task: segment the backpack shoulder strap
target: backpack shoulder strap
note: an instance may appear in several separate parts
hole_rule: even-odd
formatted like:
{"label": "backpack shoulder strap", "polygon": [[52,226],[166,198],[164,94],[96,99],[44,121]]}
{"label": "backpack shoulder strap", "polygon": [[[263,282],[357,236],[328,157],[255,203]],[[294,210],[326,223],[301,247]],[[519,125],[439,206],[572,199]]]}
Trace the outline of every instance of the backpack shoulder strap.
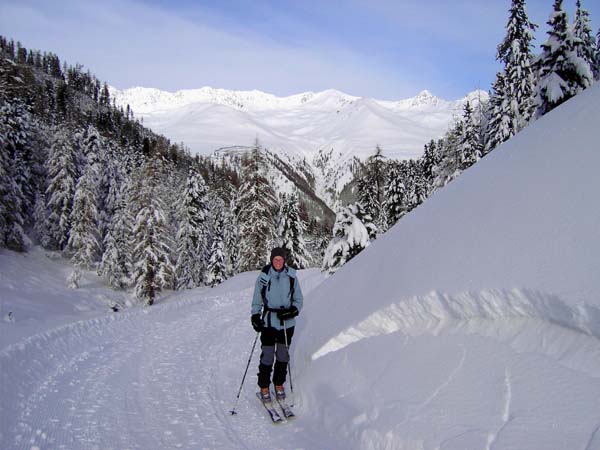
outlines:
{"label": "backpack shoulder strap", "polygon": [[295,269],[286,267],[286,272],[288,276],[290,284],[290,301],[293,302],[294,292],[295,285],[296,273]]}
{"label": "backpack shoulder strap", "polygon": [[269,307],[268,306],[266,298],[266,291],[270,282],[269,272],[271,267],[270,263],[269,265],[264,266],[261,270],[260,278],[259,278],[261,285],[262,283],[261,295],[263,303],[265,310]]}

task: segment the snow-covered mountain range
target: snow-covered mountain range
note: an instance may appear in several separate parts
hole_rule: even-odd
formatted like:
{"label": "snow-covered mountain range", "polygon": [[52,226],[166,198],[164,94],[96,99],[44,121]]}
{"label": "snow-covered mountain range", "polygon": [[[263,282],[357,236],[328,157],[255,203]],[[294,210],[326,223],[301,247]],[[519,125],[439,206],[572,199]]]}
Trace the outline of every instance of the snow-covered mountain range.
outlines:
{"label": "snow-covered mountain range", "polygon": [[302,160],[312,167],[318,195],[325,199],[327,190],[340,191],[349,179],[349,162],[355,157],[363,159],[374,153],[376,145],[381,146],[386,156],[399,159],[417,158],[422,154],[424,143],[442,136],[467,100],[474,104],[487,99],[487,93],[478,90],[457,101],[442,100],[425,90],[413,98],[396,101],[385,101],[353,96],[332,89],[317,93],[308,92],[281,98],[261,91],[233,91],[206,87],[172,93],[150,88],[136,87],[122,91],[111,87],[111,95],[119,106],[129,105],[137,117],[143,119],[145,125],[177,142],[182,142],[191,149],[192,153],[211,154],[217,149],[252,145],[257,137],[261,145],[293,165]]}
{"label": "snow-covered mountain range", "polygon": [[112,87],[111,93],[117,104],[123,106],[129,104],[137,117],[143,118],[145,125],[177,142],[183,141],[194,153],[209,154],[218,148],[252,144],[257,137],[266,148],[277,151],[291,152],[311,159],[322,149],[332,149],[344,159],[354,156],[363,157],[372,154],[376,145],[380,145],[388,156],[396,158],[413,158],[422,154],[424,144],[431,139],[439,137],[445,132],[449,123],[467,99],[473,102],[487,98],[487,92],[476,91],[457,101],[446,101],[424,91],[412,98],[396,101],[384,101],[353,96],[332,89],[317,93],[308,92],[281,98],[261,91],[233,91],[206,87],[172,93],[150,88],[136,87],[122,91]]}

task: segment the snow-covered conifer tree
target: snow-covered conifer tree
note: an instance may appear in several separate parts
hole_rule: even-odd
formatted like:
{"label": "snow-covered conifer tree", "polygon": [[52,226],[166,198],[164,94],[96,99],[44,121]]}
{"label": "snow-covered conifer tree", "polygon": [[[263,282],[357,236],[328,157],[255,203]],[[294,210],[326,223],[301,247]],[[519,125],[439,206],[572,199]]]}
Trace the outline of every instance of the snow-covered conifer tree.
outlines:
{"label": "snow-covered conifer tree", "polygon": [[367,214],[371,217],[371,221],[379,227],[384,227],[385,216],[382,212],[382,204],[384,200],[384,195],[386,171],[386,166],[385,157],[380,146],[376,146],[375,154],[371,155],[365,162],[362,167],[361,173],[357,181],[358,196],[358,200],[362,205]]}
{"label": "snow-covered conifer tree", "polygon": [[440,148],[440,162],[436,169],[436,177],[434,181],[435,189],[442,188],[457,177],[461,173],[460,168],[461,156],[460,149],[460,145],[464,131],[464,123],[459,119],[448,132],[438,147]]}
{"label": "snow-covered conifer tree", "polygon": [[47,228],[47,214],[45,196],[42,192],[38,192],[35,197],[34,208],[34,235],[37,242],[46,248],[50,246],[50,237]]}
{"label": "snow-covered conifer tree", "polygon": [[229,207],[225,207],[223,211],[223,217],[224,227],[223,231],[224,241],[224,247],[226,256],[227,272],[230,275],[237,273],[239,261],[239,240],[240,242],[237,220],[235,212],[236,208],[235,206],[236,202],[234,198]]}
{"label": "snow-covered conifer tree", "polygon": [[599,27],[596,37],[596,43],[595,62],[595,80],[600,80],[600,29]]}
{"label": "snow-covered conifer tree", "polygon": [[473,110],[469,102],[467,100],[463,110],[463,121],[464,125],[460,152],[461,158],[460,169],[464,170],[477,162],[482,156],[479,125],[475,122],[475,118],[473,114]]}
{"label": "snow-covered conifer tree", "polygon": [[427,197],[433,192],[433,184],[435,177],[435,169],[440,161],[440,157],[437,143],[433,139],[429,143],[424,146],[424,151],[422,167],[423,175],[426,185]]}
{"label": "snow-covered conifer tree", "polygon": [[207,227],[207,221],[208,209],[206,203],[206,188],[202,177],[194,169],[190,169],[185,188],[179,207],[179,229],[177,235],[177,251],[178,257],[176,265],[176,289],[187,289],[199,286],[203,283],[205,277],[207,253],[207,240],[208,236]]}
{"label": "snow-covered conifer tree", "polygon": [[171,283],[174,269],[169,257],[171,252],[171,243],[166,215],[166,206],[160,195],[159,187],[161,170],[161,161],[157,156],[146,163],[135,189],[139,186],[135,203],[139,208],[135,218],[133,233],[134,248],[133,253],[133,277],[135,296],[145,301],[147,305],[152,305],[158,293]]}
{"label": "snow-covered conifer tree", "polygon": [[102,277],[115,289],[122,289],[129,285],[131,281],[132,262],[131,257],[132,250],[131,245],[132,238],[131,233],[134,221],[130,211],[127,205],[129,199],[133,196],[131,192],[131,181],[127,178],[123,183],[120,194],[115,202],[115,209],[104,240],[104,252],[98,270],[98,274]]}
{"label": "snow-covered conifer tree", "polygon": [[577,55],[577,45],[578,39],[574,37],[568,22],[567,14],[563,9],[561,0],[555,0],[553,13],[547,23],[550,27],[547,40],[542,46],[542,52],[536,63],[539,74],[536,90],[535,102],[536,106],[536,118],[539,118],[589,86],[592,82],[592,75],[590,66],[585,60]]}
{"label": "snow-covered conifer tree", "polygon": [[104,238],[106,234],[111,217],[106,206],[106,201],[110,184],[110,175],[116,175],[108,172],[109,163],[107,160],[107,145],[95,127],[90,125],[81,136],[81,152],[83,157],[88,161],[90,160],[89,154],[93,155],[97,179],[96,184],[97,205],[98,213],[98,234],[100,245],[102,249]]}
{"label": "snow-covered conifer tree", "polygon": [[276,235],[276,215],[278,207],[278,201],[274,191],[264,174],[264,162],[259,143],[256,141],[249,159],[243,168],[237,203],[237,221],[239,228],[239,234],[241,238],[240,249],[239,268],[243,271],[260,269],[268,259],[270,247]]}
{"label": "snow-covered conifer tree", "polygon": [[14,119],[15,110],[12,105],[7,103],[0,106],[0,239],[0,246],[17,251],[24,251],[26,239],[24,228],[25,220],[23,209],[26,201],[23,191],[25,180],[23,180],[19,169],[23,169],[23,161],[19,161],[21,150],[21,134],[19,128]]}
{"label": "snow-covered conifer tree", "polygon": [[576,10],[573,27],[573,35],[580,40],[575,43],[577,55],[587,62],[592,70],[594,76],[596,74],[596,61],[595,54],[597,50],[597,44],[593,34],[589,13],[586,9],[582,9],[581,0],[577,0],[576,5]]}
{"label": "snow-covered conifer tree", "polygon": [[216,213],[213,236],[207,268],[206,284],[213,287],[221,283],[227,279],[227,270],[226,257],[224,253],[224,241],[223,237],[224,227],[223,217],[218,211]]}
{"label": "snow-covered conifer tree", "polygon": [[77,173],[74,150],[69,140],[65,129],[56,126],[53,133],[53,139],[47,164],[48,186],[46,191],[48,215],[48,222],[47,227],[50,239],[50,248],[62,250],[66,247],[71,227],[71,213],[77,178]]}
{"label": "snow-covered conifer tree", "polygon": [[387,228],[389,228],[395,224],[407,211],[406,198],[406,189],[402,179],[402,174],[398,163],[392,162],[389,167],[385,189],[385,196],[384,207],[386,211],[387,224]]}
{"label": "snow-covered conifer tree", "polygon": [[300,216],[298,199],[297,194],[293,193],[282,198],[281,203],[279,231],[279,236],[281,240],[281,246],[287,250],[287,263],[291,266],[300,269],[307,268],[309,263],[309,257],[304,237],[306,227]]}
{"label": "snow-covered conifer tree", "polygon": [[341,207],[336,214],[336,221],[333,230],[333,238],[330,242],[326,250],[322,266],[322,271],[332,274],[347,262],[359,253],[370,244],[369,232],[362,222],[356,215],[357,208],[355,204],[347,207]]}
{"label": "snow-covered conifer tree", "polygon": [[99,200],[98,187],[99,178],[98,167],[98,156],[91,150],[87,155],[88,163],[76,186],[70,220],[72,226],[68,238],[67,252],[72,255],[71,261],[76,269],[69,279],[71,288],[76,288],[78,283],[78,276],[83,269],[90,270],[94,268],[101,255],[101,249],[99,233],[99,211],[98,204]]}
{"label": "snow-covered conifer tree", "polygon": [[508,22],[506,26],[507,33],[504,39],[498,46],[496,59],[504,63],[503,78],[496,87],[503,86],[504,90],[499,96],[507,102],[499,102],[503,106],[499,111],[502,116],[494,122],[501,122],[507,129],[500,133],[506,140],[522,129],[529,121],[533,113],[532,96],[535,79],[533,64],[532,42],[537,25],[532,23],[527,16],[525,5],[525,0],[512,0]]}
{"label": "snow-covered conifer tree", "polygon": [[499,145],[510,138],[512,134],[510,109],[510,99],[506,93],[506,84],[504,72],[499,72],[492,86],[492,91],[488,105],[488,110],[489,120],[485,134],[486,140],[483,152],[484,155],[490,152]]}

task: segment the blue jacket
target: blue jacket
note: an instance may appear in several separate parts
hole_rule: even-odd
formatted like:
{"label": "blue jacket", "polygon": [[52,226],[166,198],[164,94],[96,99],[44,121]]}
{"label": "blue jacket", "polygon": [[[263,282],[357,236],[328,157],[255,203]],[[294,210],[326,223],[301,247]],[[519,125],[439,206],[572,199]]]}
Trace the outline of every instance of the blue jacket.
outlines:
{"label": "blue jacket", "polygon": [[[255,283],[255,287],[253,296],[251,314],[257,314],[262,313],[263,305],[262,293],[263,287],[266,287],[265,294],[268,308],[272,309],[289,308],[293,305],[300,311],[303,305],[303,297],[299,282],[297,278],[295,269],[285,266],[281,272],[277,272],[272,266],[267,274],[261,271],[261,272]],[[265,326],[279,329],[283,329],[280,319],[277,316],[276,312],[268,312],[264,317]],[[294,287],[293,298],[290,298],[290,278],[294,278]],[[286,329],[295,325],[295,319],[290,319],[285,322]]]}

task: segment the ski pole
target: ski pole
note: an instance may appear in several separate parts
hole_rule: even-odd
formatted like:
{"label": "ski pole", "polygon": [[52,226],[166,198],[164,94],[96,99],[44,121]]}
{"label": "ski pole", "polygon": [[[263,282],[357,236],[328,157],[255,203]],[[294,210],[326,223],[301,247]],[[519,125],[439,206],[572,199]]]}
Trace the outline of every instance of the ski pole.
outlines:
{"label": "ski pole", "polygon": [[292,402],[290,406],[294,407],[294,399],[293,380],[292,373],[291,358],[290,354],[289,349],[287,334],[287,329],[284,321],[283,329],[284,327],[284,336],[286,348],[288,355],[288,368],[290,384],[290,389],[292,396]]}
{"label": "ski pole", "polygon": [[237,406],[243,387],[244,382],[250,365],[251,361],[258,339],[260,332],[257,332],[256,335],[245,370],[239,389],[237,395],[234,406],[233,406],[232,410],[230,410],[231,415],[233,415],[237,414],[236,410]]}

